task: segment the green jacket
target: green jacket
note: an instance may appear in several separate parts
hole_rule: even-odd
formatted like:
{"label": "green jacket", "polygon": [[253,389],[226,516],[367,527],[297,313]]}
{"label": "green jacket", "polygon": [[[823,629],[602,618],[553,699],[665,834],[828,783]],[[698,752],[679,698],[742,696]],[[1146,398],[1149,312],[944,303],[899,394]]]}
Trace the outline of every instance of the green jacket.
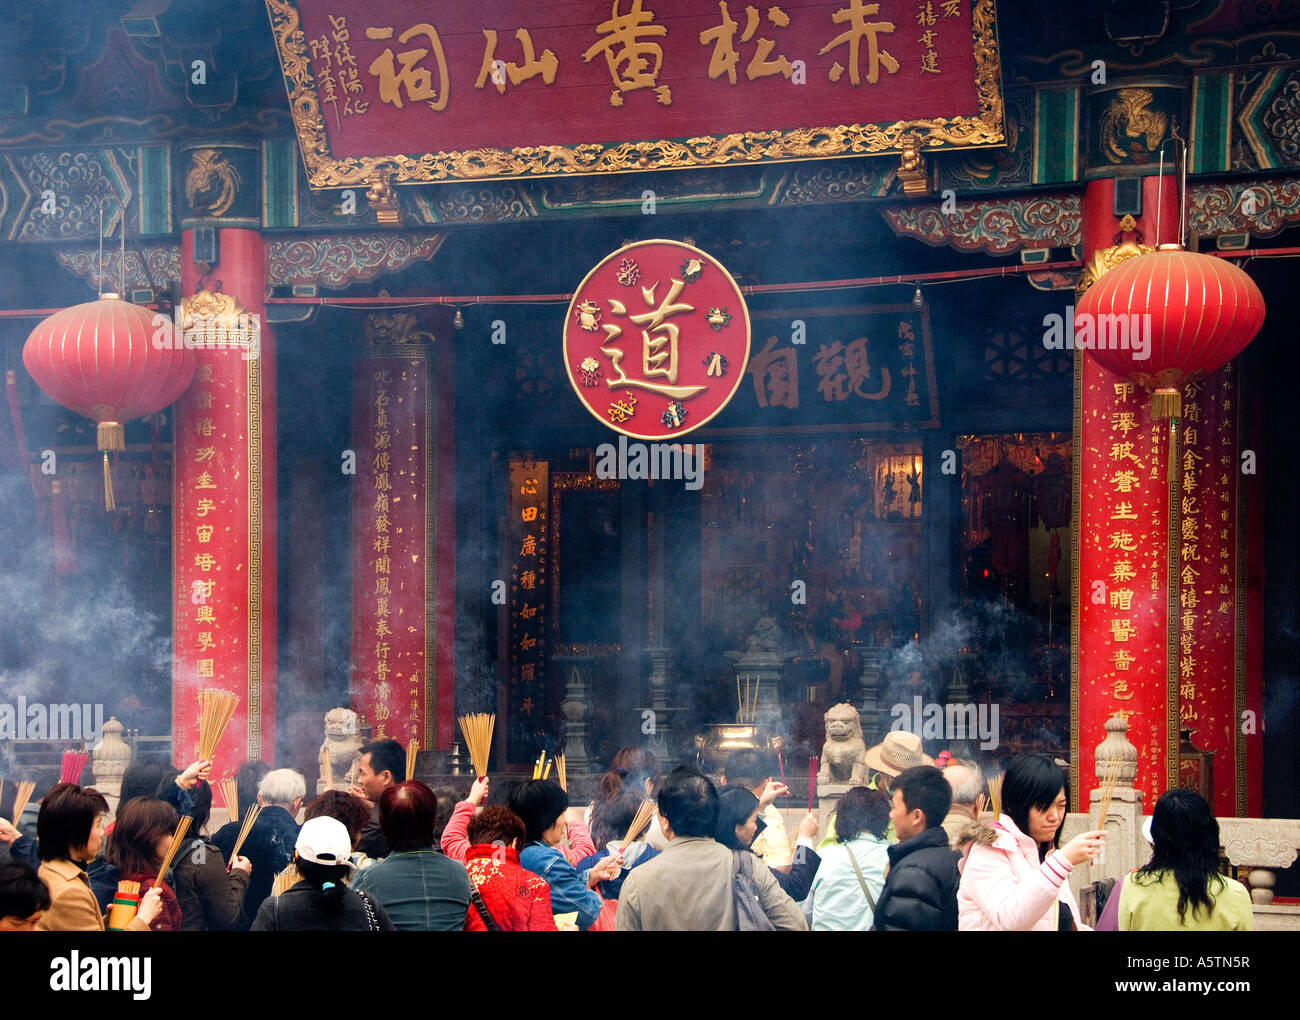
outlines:
{"label": "green jacket", "polygon": [[1232,879],[1222,878],[1224,885],[1216,887],[1212,882],[1209,892],[1214,902],[1214,910],[1207,916],[1203,907],[1193,912],[1189,905],[1185,918],[1180,920],[1177,908],[1179,890],[1172,872],[1163,871],[1158,880],[1132,871],[1125,879],[1120,893],[1118,930],[1151,930],[1250,931],[1253,924],[1252,903],[1248,892],[1242,884]]}

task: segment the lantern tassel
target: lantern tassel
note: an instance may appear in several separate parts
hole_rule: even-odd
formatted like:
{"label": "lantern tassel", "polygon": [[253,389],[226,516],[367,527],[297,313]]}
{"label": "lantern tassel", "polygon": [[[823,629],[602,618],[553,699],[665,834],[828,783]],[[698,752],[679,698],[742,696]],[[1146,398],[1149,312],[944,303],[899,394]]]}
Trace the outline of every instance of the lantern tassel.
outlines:
{"label": "lantern tassel", "polygon": [[108,421],[99,423],[97,431],[97,448],[103,452],[103,462],[105,506],[107,512],[114,512],[116,508],[109,458],[109,451],[116,453],[125,449],[125,438],[123,425],[117,422]]}
{"label": "lantern tassel", "polygon": [[1164,387],[1152,391],[1152,410],[1153,418],[1157,420],[1168,420],[1182,417],[1182,404],[1180,391],[1176,388]]}

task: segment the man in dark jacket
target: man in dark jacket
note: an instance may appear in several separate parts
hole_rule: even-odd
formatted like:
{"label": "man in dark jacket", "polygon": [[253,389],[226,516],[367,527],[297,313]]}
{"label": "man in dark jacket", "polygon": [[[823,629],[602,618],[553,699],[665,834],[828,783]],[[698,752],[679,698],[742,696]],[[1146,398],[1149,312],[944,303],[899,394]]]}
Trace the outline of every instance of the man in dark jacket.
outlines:
{"label": "man in dark jacket", "polygon": [[958,911],[956,897],[959,881],[958,856],[950,847],[947,834],[941,824],[951,805],[951,788],[938,768],[931,766],[916,766],[903,771],[893,782],[893,806],[890,816],[899,839],[888,851],[890,869],[875,911],[873,930],[958,930]]}

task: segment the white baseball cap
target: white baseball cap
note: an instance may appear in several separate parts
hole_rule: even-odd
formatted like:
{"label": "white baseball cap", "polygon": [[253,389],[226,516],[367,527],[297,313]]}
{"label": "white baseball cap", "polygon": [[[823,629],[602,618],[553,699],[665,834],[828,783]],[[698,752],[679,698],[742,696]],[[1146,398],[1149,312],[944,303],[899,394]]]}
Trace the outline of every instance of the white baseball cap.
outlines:
{"label": "white baseball cap", "polygon": [[355,871],[355,867],[350,860],[351,846],[348,830],[339,820],[327,816],[320,816],[304,822],[296,841],[295,848],[300,859],[322,865],[331,866],[344,865]]}

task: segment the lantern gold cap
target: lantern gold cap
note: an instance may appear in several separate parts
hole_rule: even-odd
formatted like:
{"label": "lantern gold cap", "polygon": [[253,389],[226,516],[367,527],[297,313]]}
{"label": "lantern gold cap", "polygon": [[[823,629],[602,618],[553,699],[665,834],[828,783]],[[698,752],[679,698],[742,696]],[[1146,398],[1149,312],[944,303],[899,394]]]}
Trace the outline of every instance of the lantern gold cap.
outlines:
{"label": "lantern gold cap", "polygon": [[98,300],[122,300],[122,296],[114,292],[104,292],[98,296]]}
{"label": "lantern gold cap", "polygon": [[1181,243],[1175,242],[1167,242],[1158,245],[1157,250],[1160,251],[1185,251],[1184,247]]}

